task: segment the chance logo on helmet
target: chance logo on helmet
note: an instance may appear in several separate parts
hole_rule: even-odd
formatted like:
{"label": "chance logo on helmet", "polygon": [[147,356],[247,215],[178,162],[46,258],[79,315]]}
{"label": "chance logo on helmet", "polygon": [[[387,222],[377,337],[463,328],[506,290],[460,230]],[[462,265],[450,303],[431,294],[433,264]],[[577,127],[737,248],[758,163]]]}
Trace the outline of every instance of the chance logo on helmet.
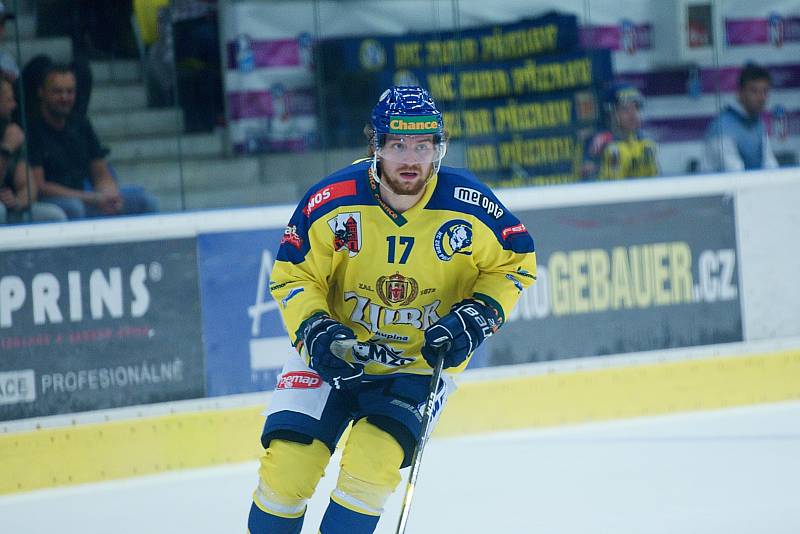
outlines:
{"label": "chance logo on helmet", "polygon": [[442,136],[444,131],[441,111],[437,107],[428,91],[418,86],[395,86],[388,89],[382,94],[371,115],[371,124],[378,144],[383,140],[378,138],[387,134],[432,134]]}
{"label": "chance logo on helmet", "polygon": [[389,133],[394,134],[435,134],[440,132],[440,118],[434,115],[426,116],[393,116],[389,122]]}
{"label": "chance logo on helmet", "polygon": [[[376,181],[380,182],[378,168],[378,159],[397,161],[397,157],[408,158],[419,163],[433,163],[428,179],[438,172],[447,147],[441,110],[440,112],[428,91],[418,86],[394,86],[383,92],[372,111],[371,118],[371,134],[370,139],[373,156],[371,171]],[[393,153],[385,153],[386,140],[388,135],[399,136],[415,136],[432,135],[433,148],[418,145],[421,150],[410,157],[404,150],[410,147],[404,142],[394,148]]]}

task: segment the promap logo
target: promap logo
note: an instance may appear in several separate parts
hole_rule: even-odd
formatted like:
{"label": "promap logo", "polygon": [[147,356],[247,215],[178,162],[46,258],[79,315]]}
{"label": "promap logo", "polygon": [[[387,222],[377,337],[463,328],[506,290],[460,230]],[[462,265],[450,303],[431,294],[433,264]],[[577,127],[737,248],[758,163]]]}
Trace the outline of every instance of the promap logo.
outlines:
{"label": "promap logo", "polygon": [[318,374],[308,371],[296,371],[286,373],[280,376],[276,389],[280,390],[291,389],[317,389],[321,387],[322,381]]}

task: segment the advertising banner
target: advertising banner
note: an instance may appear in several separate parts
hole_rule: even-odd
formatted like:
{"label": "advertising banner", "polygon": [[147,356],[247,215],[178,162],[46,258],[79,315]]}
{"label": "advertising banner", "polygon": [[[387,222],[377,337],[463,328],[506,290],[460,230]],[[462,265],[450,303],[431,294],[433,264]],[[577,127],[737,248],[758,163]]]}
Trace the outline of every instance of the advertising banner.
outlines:
{"label": "advertising banner", "polygon": [[399,36],[368,36],[324,40],[318,45],[325,81],[324,104],[321,108],[324,134],[330,146],[349,146],[363,142],[363,128],[378,95],[391,85],[420,85],[428,89],[444,114],[444,123],[450,139],[463,142],[467,167],[493,186],[536,185],[574,182],[581,178],[584,143],[599,129],[601,118],[597,95],[612,78],[611,52],[606,49],[585,50],[580,47],[576,16],[552,13],[544,16],[508,24],[479,27],[456,31],[418,33]]}
{"label": "advertising banner", "polygon": [[[313,39],[307,28],[295,31],[289,29],[289,25],[282,24],[281,17],[300,19],[311,9],[299,2],[294,6],[283,5],[279,8],[260,2],[236,2],[225,8],[223,53],[225,60],[225,96],[228,112],[228,132],[232,150],[238,154],[252,154],[268,152],[300,152],[317,147],[317,121],[313,56]],[[283,12],[279,17],[275,9]]]}
{"label": "advertising banner", "polygon": [[216,396],[268,390],[275,386],[277,377],[292,348],[278,309],[278,304],[270,295],[268,285],[271,269],[283,233],[282,229],[225,232],[199,235],[197,239],[207,371],[207,391],[209,396]]}
{"label": "advertising banner", "polygon": [[0,421],[201,397],[204,393],[203,362],[195,245],[194,238],[171,240],[0,252]]}
{"label": "advertising banner", "polygon": [[521,363],[741,341],[743,337],[733,199],[727,196],[704,197],[521,211],[516,213],[535,238],[538,264],[537,282],[523,293],[519,303],[498,336],[489,340],[483,353],[473,362],[476,366]]}

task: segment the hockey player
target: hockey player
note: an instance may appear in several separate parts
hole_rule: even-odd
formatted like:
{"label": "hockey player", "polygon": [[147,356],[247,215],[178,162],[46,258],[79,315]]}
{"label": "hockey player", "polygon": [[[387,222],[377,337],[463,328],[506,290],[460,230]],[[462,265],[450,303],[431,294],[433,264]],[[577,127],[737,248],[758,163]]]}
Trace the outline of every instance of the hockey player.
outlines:
{"label": "hockey player", "polygon": [[[454,387],[451,375],[465,369],[474,350],[501,326],[524,288],[535,280],[534,244],[524,225],[499,202],[493,193],[468,171],[440,166],[447,148],[442,116],[427,91],[419,87],[392,87],[379,98],[368,127],[370,157],[336,172],[309,189],[286,226],[269,284],[297,353],[286,363],[271,401],[261,439],[265,448],[248,524],[250,534],[299,534],[307,505],[346,426],[353,425],[343,451],[338,480],[318,531],[324,534],[374,532],[385,503],[401,479],[399,470],[409,464],[420,434],[423,405],[427,397],[432,368],[442,350],[446,371],[438,384],[435,418]],[[342,355],[333,341],[357,340],[359,344]]]}
{"label": "hockey player", "polygon": [[643,96],[637,88],[627,83],[616,83],[604,95],[604,111],[609,130],[600,132],[591,138],[585,150],[586,156],[583,171],[584,177],[603,180],[611,180],[640,177],[650,177],[659,175],[655,142],[642,134],[640,112],[644,102]]}

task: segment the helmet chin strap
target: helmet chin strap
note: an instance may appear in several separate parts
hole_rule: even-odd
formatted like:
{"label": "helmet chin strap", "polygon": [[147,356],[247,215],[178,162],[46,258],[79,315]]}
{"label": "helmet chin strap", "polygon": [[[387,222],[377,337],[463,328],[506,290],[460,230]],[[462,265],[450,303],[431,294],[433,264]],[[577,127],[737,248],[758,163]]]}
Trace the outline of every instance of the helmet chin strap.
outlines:
{"label": "helmet chin strap", "polygon": [[370,169],[371,170],[371,174],[374,180],[380,185],[382,185],[377,168],[377,154],[373,152],[373,157]]}

